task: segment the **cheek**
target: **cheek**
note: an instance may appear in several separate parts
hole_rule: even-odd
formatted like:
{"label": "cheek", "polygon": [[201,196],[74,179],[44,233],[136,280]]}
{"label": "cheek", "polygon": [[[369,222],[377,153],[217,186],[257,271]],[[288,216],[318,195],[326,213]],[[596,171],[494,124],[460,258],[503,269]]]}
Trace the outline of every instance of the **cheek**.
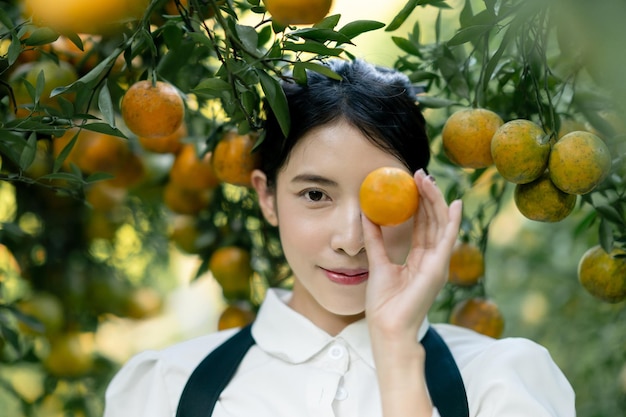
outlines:
{"label": "cheek", "polygon": [[388,256],[392,262],[399,265],[404,264],[410,250],[412,233],[412,219],[410,221],[392,228],[383,228],[383,238]]}

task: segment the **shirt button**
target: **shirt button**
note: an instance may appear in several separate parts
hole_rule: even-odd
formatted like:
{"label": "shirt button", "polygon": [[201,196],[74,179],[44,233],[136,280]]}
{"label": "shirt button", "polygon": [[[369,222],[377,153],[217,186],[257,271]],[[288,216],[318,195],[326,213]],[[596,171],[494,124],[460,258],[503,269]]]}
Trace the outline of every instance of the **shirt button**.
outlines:
{"label": "shirt button", "polygon": [[335,397],[336,400],[341,401],[347,399],[348,395],[348,391],[343,387],[339,387],[336,392]]}
{"label": "shirt button", "polygon": [[345,348],[339,345],[335,345],[330,348],[328,353],[330,357],[330,358],[335,359],[335,360],[340,359],[344,356],[345,352]]}

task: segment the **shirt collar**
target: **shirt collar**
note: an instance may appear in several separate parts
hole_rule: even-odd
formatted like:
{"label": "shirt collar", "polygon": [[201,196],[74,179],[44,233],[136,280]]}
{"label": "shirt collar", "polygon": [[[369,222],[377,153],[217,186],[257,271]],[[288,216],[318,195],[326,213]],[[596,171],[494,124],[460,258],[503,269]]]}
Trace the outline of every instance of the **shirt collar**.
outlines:
{"label": "shirt collar", "polygon": [[[291,296],[291,291],[273,288],[268,290],[252,328],[252,334],[259,348],[271,355],[291,363],[303,363],[324,349],[328,344],[337,339],[342,339],[370,366],[374,369],[374,361],[366,319],[360,320],[347,326],[341,333],[334,337],[319,328],[308,319],[290,308],[287,303]],[[419,341],[423,338],[429,326],[428,320],[426,318],[420,328],[418,334]]]}

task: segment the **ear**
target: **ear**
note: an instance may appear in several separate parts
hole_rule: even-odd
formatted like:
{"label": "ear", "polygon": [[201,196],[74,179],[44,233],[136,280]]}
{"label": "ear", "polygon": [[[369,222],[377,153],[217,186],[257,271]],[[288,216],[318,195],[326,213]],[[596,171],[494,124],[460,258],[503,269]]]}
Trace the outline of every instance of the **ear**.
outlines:
{"label": "ear", "polygon": [[251,183],[257,194],[260,207],[264,217],[267,221],[267,222],[273,226],[278,226],[278,218],[275,204],[276,200],[274,190],[268,187],[266,174],[257,169],[252,172],[251,177]]}

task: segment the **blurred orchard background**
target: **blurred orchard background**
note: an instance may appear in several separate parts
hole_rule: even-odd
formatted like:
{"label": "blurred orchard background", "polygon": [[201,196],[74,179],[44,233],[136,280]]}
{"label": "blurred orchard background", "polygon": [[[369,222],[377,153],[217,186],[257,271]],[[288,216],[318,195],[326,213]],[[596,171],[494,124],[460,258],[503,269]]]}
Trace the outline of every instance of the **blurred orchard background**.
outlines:
{"label": "blurred orchard background", "polygon": [[[7,416],[97,416],[102,414],[104,390],[117,369],[134,354],[250,321],[268,285],[289,286],[289,271],[284,267],[275,231],[263,223],[244,177],[255,161],[252,145],[263,138],[261,100],[265,98],[287,131],[290,121],[276,80],[291,78],[302,83],[308,70],[333,75],[318,65],[327,57],[360,58],[404,71],[425,93],[418,97],[427,117],[433,145],[432,172],[449,200],[460,197],[466,202],[460,241],[465,249],[451,264],[453,278],[432,310],[432,321],[453,321],[499,337],[527,337],[546,346],[575,388],[579,417],[617,417],[626,413],[626,262],[623,251],[626,246],[626,83],[623,79],[626,5],[620,0],[447,0],[400,0],[377,2],[350,0],[318,1],[200,0],[64,1],[0,1],[0,369],[0,410]],[[442,127],[454,112],[472,107],[493,110],[504,122],[523,118],[541,127],[548,148],[569,131],[588,132],[601,139],[579,165],[596,157],[592,151],[608,149],[611,161],[588,191],[563,197],[576,204],[558,215],[538,220],[522,214],[514,197],[518,186],[501,175],[502,165],[467,166],[452,158],[442,142]],[[598,246],[615,254],[587,267],[595,290],[580,283],[578,265],[589,249]],[[563,195],[552,188],[533,195],[526,207],[541,211],[553,195]],[[304,22],[292,20],[284,4],[313,5]],[[151,100],[140,95],[121,101],[130,87],[146,79]],[[470,142],[457,150],[466,155],[477,150],[470,132]],[[506,167],[518,167],[512,154]]]}

